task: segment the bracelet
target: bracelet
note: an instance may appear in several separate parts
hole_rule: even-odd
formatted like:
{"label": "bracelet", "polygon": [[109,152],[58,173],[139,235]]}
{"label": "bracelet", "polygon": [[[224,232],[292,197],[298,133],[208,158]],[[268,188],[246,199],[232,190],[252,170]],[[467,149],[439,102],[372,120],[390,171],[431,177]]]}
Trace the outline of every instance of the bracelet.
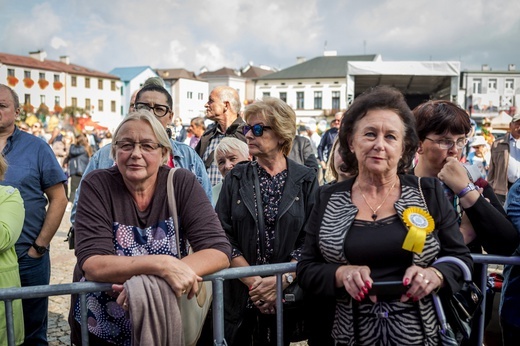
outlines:
{"label": "bracelet", "polygon": [[433,292],[438,293],[443,284],[444,280],[443,274],[437,269],[433,267],[428,267],[428,269],[432,270],[435,274],[440,280],[441,282],[437,289]]}
{"label": "bracelet", "polygon": [[465,196],[465,195],[471,191],[476,190],[476,188],[474,184],[470,182],[464,189],[457,194],[458,197],[461,198]]}

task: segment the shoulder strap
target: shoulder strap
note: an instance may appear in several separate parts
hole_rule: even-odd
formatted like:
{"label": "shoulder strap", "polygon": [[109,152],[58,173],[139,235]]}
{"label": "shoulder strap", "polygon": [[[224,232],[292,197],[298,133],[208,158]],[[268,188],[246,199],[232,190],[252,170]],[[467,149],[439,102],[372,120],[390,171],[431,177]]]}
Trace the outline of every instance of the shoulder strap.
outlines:
{"label": "shoulder strap", "polygon": [[180,249],[180,234],[179,236],[180,231],[178,223],[178,218],[177,209],[174,191],[174,175],[177,168],[171,168],[168,175],[167,188],[167,192],[168,202],[170,213],[173,219],[175,230],[177,251],[179,259],[182,257]]}

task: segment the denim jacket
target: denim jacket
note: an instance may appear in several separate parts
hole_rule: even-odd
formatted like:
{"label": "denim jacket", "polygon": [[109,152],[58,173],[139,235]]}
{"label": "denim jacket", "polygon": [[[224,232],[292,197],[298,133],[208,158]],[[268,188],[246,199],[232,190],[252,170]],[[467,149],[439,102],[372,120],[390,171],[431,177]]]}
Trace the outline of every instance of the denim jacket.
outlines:
{"label": "denim jacket", "polygon": [[[212,189],[203,161],[190,146],[170,139],[170,142],[172,146],[175,166],[187,169],[194,173],[204,189],[210,201],[213,201],[212,196]],[[113,159],[110,157],[111,147],[111,143],[103,147],[93,155],[83,175],[84,177],[90,172],[96,169],[104,169],[112,167],[115,163]],[[77,189],[70,217],[71,224],[74,225],[77,203],[80,192],[80,185]]]}
{"label": "denim jacket", "polygon": [[[503,271],[504,279],[499,310],[501,319],[502,319],[520,329],[520,265],[505,265]],[[520,180],[517,180],[511,187],[508,193],[505,207],[509,218],[519,232],[520,228]],[[519,246],[513,254],[513,256],[520,256],[520,248]]]}

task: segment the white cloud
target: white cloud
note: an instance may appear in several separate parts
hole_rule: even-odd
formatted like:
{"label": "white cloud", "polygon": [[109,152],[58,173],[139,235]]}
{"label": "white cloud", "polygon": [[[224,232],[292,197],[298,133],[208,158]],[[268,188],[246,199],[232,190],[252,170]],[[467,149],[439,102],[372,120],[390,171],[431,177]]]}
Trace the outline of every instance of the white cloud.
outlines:
{"label": "white cloud", "polygon": [[67,47],[67,43],[62,38],[55,36],[53,37],[52,38],[50,44],[51,47],[55,49],[59,49],[62,47]]}

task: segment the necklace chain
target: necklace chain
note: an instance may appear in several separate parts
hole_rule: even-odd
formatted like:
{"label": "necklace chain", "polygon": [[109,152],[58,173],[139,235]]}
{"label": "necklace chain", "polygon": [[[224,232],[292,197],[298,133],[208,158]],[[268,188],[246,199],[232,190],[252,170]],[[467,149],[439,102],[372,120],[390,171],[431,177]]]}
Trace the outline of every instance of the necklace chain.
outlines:
{"label": "necklace chain", "polygon": [[363,198],[366,204],[372,211],[373,212],[372,217],[372,218],[375,222],[377,218],[377,213],[378,211],[386,201],[396,184],[398,179],[396,178],[393,184],[387,193],[381,204],[378,205],[376,209],[372,208],[372,207],[368,202],[363,192],[360,183],[359,185],[360,191]]}

